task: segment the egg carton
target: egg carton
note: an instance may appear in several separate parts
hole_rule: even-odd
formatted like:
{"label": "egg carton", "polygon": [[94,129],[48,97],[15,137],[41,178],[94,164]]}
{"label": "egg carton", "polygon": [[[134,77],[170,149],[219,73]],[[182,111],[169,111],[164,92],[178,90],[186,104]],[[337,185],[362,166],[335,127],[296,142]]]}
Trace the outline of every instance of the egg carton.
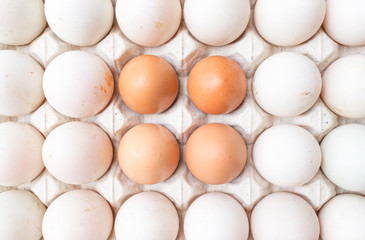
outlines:
{"label": "egg carton", "polygon": [[[171,63],[177,72],[179,80],[179,94],[173,105],[166,111],[160,114],[146,115],[137,114],[128,108],[123,102],[116,87],[112,100],[104,110],[95,116],[79,119],[67,117],[54,110],[46,101],[36,110],[28,115],[17,117],[0,116],[0,123],[11,121],[31,124],[46,136],[56,127],[67,122],[78,120],[95,123],[105,130],[111,139],[114,147],[114,158],[109,170],[98,180],[89,184],[77,185],[66,184],[55,179],[46,169],[33,181],[16,187],[8,187],[0,186],[0,192],[12,189],[23,189],[31,191],[47,206],[62,193],[75,189],[90,189],[99,193],[110,203],[115,216],[120,207],[130,196],[143,191],[154,191],[162,193],[172,200],[178,210],[180,221],[180,229],[177,239],[181,240],[185,239],[183,232],[183,221],[186,210],[193,200],[207,192],[217,191],[227,193],[239,201],[245,209],[249,216],[254,205],[263,197],[273,192],[284,191],[296,193],[308,201],[316,211],[331,198],[337,194],[348,192],[332,184],[320,170],[312,180],[305,185],[291,188],[284,188],[270,184],[259,175],[252,161],[252,146],[260,133],[271,126],[287,123],[302,126],[314,135],[319,142],[326,134],[338,125],[357,122],[365,124],[365,119],[348,119],[339,117],[330,111],[320,98],[311,109],[297,117],[286,118],[272,116],[262,110],[254,100],[251,88],[253,75],[258,66],[268,57],[278,52],[289,51],[301,53],[312,59],[322,73],[327,66],[340,57],[357,53],[365,53],[365,47],[347,47],[339,45],[326,35],[322,28],[310,39],[303,44],[292,47],[279,47],[271,45],[261,38],[253,25],[252,14],[249,24],[242,36],[233,43],[220,47],[206,46],[195,39],[188,31],[183,20],[176,35],[168,42],[160,47],[146,48],[137,45],[128,40],[120,30],[115,20],[110,33],[99,43],[89,47],[78,47],[63,42],[47,27],[41,35],[28,45],[22,46],[14,46],[0,45],[0,49],[12,49],[32,56],[45,68],[57,55],[72,50],[81,50],[95,54],[103,59],[111,69],[116,86],[121,69],[130,59],[143,54],[152,54],[162,57]],[[248,148],[248,160],[243,172],[232,182],[220,185],[210,185],[202,183],[191,175],[185,163],[184,152],[187,139],[196,128],[209,122],[218,122],[227,124],[235,128],[244,138]],[[162,183],[151,185],[138,184],[129,179],[122,173],[117,160],[117,151],[120,140],[127,130],[140,123],[153,123],[160,124],[168,128],[178,140],[181,154],[179,166],[173,175]],[[195,63],[203,58],[212,55],[224,55],[237,61],[245,72],[248,80],[247,94],[242,104],[231,113],[222,115],[207,115],[196,108],[189,99],[187,89],[187,77]],[[115,240],[114,230],[109,239]],[[251,7],[254,8],[255,0],[251,0]],[[365,195],[364,191],[358,194]]]}

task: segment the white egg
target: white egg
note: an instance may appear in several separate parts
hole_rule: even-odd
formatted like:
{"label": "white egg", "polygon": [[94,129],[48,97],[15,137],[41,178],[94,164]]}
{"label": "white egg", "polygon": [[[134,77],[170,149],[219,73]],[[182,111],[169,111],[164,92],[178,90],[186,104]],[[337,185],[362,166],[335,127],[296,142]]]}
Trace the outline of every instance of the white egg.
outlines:
{"label": "white egg", "polygon": [[325,30],[330,37],[340,44],[351,46],[359,46],[365,44],[365,1],[361,0],[326,0],[327,5],[326,16],[323,25]]}
{"label": "white egg", "polygon": [[95,55],[80,51],[70,51],[57,56],[48,66],[45,71],[43,79],[43,88],[46,99],[53,108],[64,115],[76,118],[88,117],[97,114],[107,106],[112,96],[114,89],[114,82],[112,73],[106,63],[101,59]]}
{"label": "white egg", "polygon": [[321,143],[322,155],[323,157],[321,166],[324,173],[333,183],[342,188],[352,191],[365,191],[365,125],[359,124],[346,124],[332,130],[330,133],[325,136]]}
{"label": "white egg", "polygon": [[257,204],[253,210],[251,216],[251,231],[252,235],[255,240],[318,240],[320,231],[319,222],[316,213],[309,203],[300,197],[294,194],[285,192],[276,192],[278,193],[273,193],[265,197],[260,201]]}
{"label": "white egg", "polygon": [[327,202],[321,209],[319,213],[319,218],[321,229],[321,240],[358,240],[365,239],[365,197],[360,195],[352,194],[344,194],[336,196]]}
{"label": "white egg", "polygon": [[303,128],[293,125],[277,125],[266,130],[259,136],[254,145],[253,150],[253,160],[257,170],[268,181],[276,185],[286,187],[291,187],[303,185],[313,178],[319,170],[321,163],[321,150],[319,144],[312,134]]}
{"label": "white egg", "polygon": [[45,0],[45,13],[49,26],[56,35],[64,41],[71,44],[79,46],[87,46],[92,45],[98,42],[106,36],[112,26],[114,16],[113,11],[113,6],[111,0],[61,0],[63,1],[55,0]]}
{"label": "white egg", "polygon": [[43,68],[39,64],[39,63],[29,56],[12,50],[0,50],[0,114],[7,116],[18,116],[27,114],[39,107],[44,100],[44,96],[42,86],[42,80],[44,72]]}
{"label": "white egg", "polygon": [[208,45],[217,46],[225,45],[234,41],[243,33],[247,26],[250,16],[250,4],[249,0],[212,0],[208,1],[204,0],[185,0],[184,9],[184,19],[189,32],[198,40]]}
{"label": "white egg", "polygon": [[264,39],[272,44],[280,46],[293,46],[304,42],[313,36],[321,26],[325,16],[326,8],[326,1],[324,0],[257,0],[255,7],[254,17],[256,29],[257,29],[259,33]]}
{"label": "white egg", "polygon": [[132,239],[165,240],[175,240],[177,236],[179,228],[179,218],[176,209],[169,199],[161,194],[154,192],[143,192],[134,195],[127,200],[121,207],[117,215],[115,225],[115,232],[117,240]]}
{"label": "white egg", "polygon": [[82,184],[94,181],[101,177],[107,170],[112,162],[113,154],[113,149],[112,144],[107,134],[99,127],[91,123],[74,121],[64,124],[53,130],[47,137],[44,143],[42,154],[44,163],[48,171],[55,177],[61,181],[70,184]]}
{"label": "white egg", "polygon": [[42,221],[46,208],[40,200],[32,193],[27,191],[19,190],[12,190],[0,193],[0,239],[5,240],[37,240],[41,239],[42,235],[41,229]]}
{"label": "white egg", "polygon": [[323,75],[323,84],[321,96],[326,105],[336,114],[348,118],[365,118],[365,55],[350,55],[337,60],[329,66]]}
{"label": "white egg", "polygon": [[120,28],[125,35],[133,42],[139,45],[147,47],[154,47],[163,44],[172,38],[179,28],[181,20],[181,6],[179,0],[123,0],[118,0],[116,4],[116,17]]}
{"label": "white egg", "polygon": [[46,19],[44,13],[44,5],[42,0],[0,0],[0,43],[11,45],[23,45],[29,43],[42,33],[42,32],[46,26]]}
{"label": "white egg", "polygon": [[320,94],[322,82],[320,73],[316,65],[307,57],[298,53],[290,52],[282,52],[269,57],[259,66],[255,73],[253,81],[253,93],[256,100],[260,107],[270,114],[282,117],[292,117],[300,115],[312,107],[317,100]]}
{"label": "white egg", "polygon": [[22,123],[11,122],[0,123],[0,185],[7,186],[17,186],[31,181],[39,175],[44,168],[42,157],[42,148],[44,140],[43,135],[30,125]]}
{"label": "white egg", "polygon": [[189,207],[186,213],[184,223],[184,233],[187,240],[218,240],[227,239],[244,240],[248,239],[249,227],[248,219],[245,211],[238,201],[226,194],[217,192],[210,192],[212,193],[207,193],[197,198]]}
{"label": "white egg", "polygon": [[53,201],[48,208],[44,216],[42,227],[43,236],[45,240],[104,240],[108,239],[112,229],[113,223],[113,213],[107,201],[101,196],[94,191],[86,190],[75,190],[64,193]]}

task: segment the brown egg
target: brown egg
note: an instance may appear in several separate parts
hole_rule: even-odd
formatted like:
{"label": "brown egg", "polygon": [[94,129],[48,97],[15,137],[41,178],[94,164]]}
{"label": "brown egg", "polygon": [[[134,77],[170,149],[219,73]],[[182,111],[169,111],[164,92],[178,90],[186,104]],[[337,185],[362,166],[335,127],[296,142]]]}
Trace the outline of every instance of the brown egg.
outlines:
{"label": "brown egg", "polygon": [[239,175],[245,166],[247,157],[247,149],[244,140],[236,130],[227,125],[219,123],[210,123],[200,127],[192,133],[187,142],[185,152],[185,157],[186,163],[190,171],[196,178],[205,183],[210,184],[223,184],[231,181]]}
{"label": "brown egg", "polygon": [[154,124],[141,124],[132,128],[125,134],[121,140],[118,151],[118,158],[120,166],[125,175],[134,181],[140,184],[155,184],[163,181],[170,177],[178,166],[179,158],[179,146],[173,134],[167,128]]}
{"label": "brown egg", "polygon": [[195,105],[198,108],[202,111],[209,114],[223,114],[228,113],[236,109],[242,102],[246,94],[247,82],[246,77],[244,72],[238,63],[231,59],[223,56],[211,56],[201,60],[194,66],[189,75],[188,82],[188,91],[191,100]]}
{"label": "brown egg", "polygon": [[169,62],[157,56],[149,55],[143,55],[134,58],[125,65],[121,72],[119,79],[119,91],[122,98],[126,105],[134,111],[143,114],[151,114],[163,112],[173,104],[178,92],[178,79],[175,71]]}

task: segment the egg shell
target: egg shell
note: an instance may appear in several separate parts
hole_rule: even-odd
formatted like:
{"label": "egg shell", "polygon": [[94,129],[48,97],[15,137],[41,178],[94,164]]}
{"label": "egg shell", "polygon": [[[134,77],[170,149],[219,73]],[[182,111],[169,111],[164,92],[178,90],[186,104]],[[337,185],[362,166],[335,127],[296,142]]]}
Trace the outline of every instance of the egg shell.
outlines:
{"label": "egg shell", "polygon": [[272,44],[280,46],[292,46],[300,44],[312,37],[320,28],[324,19],[326,10],[326,0],[305,0],[307,1],[299,0],[257,0],[255,7],[254,15],[255,25],[258,32],[264,39]]}
{"label": "egg shell", "polygon": [[179,162],[179,146],[173,134],[169,130],[164,127],[159,125],[146,123],[138,125],[129,130],[122,138],[118,150],[118,160],[121,168],[124,174],[134,181],[140,184],[155,184],[164,181],[171,176],[177,167]]}
{"label": "egg shell", "polygon": [[32,112],[41,105],[45,98],[43,93],[42,82],[44,71],[43,69],[36,60],[29,56],[13,50],[0,50],[0,114],[7,116],[21,116]]}
{"label": "egg shell", "polygon": [[44,13],[44,5],[42,0],[2,0],[0,3],[0,43],[4,44],[13,45],[21,45],[28,44],[43,32],[43,31],[46,26],[46,19]]}
{"label": "egg shell", "polygon": [[197,108],[206,113],[211,114],[226,114],[236,109],[242,102],[246,94],[247,84],[246,75],[238,63],[231,59],[223,56],[211,56],[201,60],[194,66],[189,75],[188,82],[188,92],[191,100]]}
{"label": "egg shell", "polygon": [[116,4],[116,17],[121,31],[133,42],[139,45],[147,47],[155,47],[164,44],[174,36],[180,26],[181,18],[181,6],[179,0],[136,0],[132,1],[128,0],[118,0]]}
{"label": "egg shell", "polygon": [[106,107],[112,96],[114,89],[114,85],[113,76],[107,64],[101,59],[95,55],[86,52],[78,51],[70,51],[60,55],[53,59],[46,69],[43,78],[43,88],[46,99],[55,110],[67,116],[77,118],[89,117],[98,113]]}
{"label": "egg shell", "polygon": [[9,239],[24,240],[38,240],[42,238],[42,234],[41,229],[42,225],[42,221],[46,208],[40,200],[32,193],[28,191],[20,190],[9,190],[11,191],[6,191],[0,194],[0,238],[5,240]]}
{"label": "egg shell", "polygon": [[202,126],[195,130],[189,138],[186,144],[185,153],[185,161],[190,171],[196,178],[205,183],[210,184],[223,184],[231,181],[237,177],[242,171],[246,163],[247,155],[247,149],[244,140],[238,132],[230,126],[220,123],[210,123]]}
{"label": "egg shell", "polygon": [[185,0],[184,7],[184,19],[189,32],[198,40],[208,45],[217,46],[227,45],[237,39],[245,30],[249,21],[250,15],[250,4],[249,0],[210,0],[209,3],[204,0]]}
{"label": "egg shell", "polygon": [[60,181],[70,184],[83,184],[95,181],[105,173],[111,164],[113,157],[113,149],[112,144],[107,134],[99,127],[91,123],[74,121],[64,124],[53,130],[47,137],[44,143],[42,154],[44,163],[49,172]]}
{"label": "egg shell", "polygon": [[113,214],[111,209],[106,200],[98,194],[90,190],[73,190],[63,194],[53,201],[46,211],[43,219],[42,230],[44,239],[61,240],[93,240],[108,239],[112,229],[113,223]]}
{"label": "egg shell", "polygon": [[327,8],[326,12],[326,16],[323,23],[323,26],[327,34],[333,39],[340,44],[351,46],[359,46],[365,44],[365,15],[363,14],[365,10],[365,2],[361,0],[326,0],[326,4]]}
{"label": "egg shell", "polygon": [[169,199],[161,194],[154,192],[142,192],[132,196],[123,204],[119,210],[116,218],[115,227],[116,239],[120,240],[129,239],[138,239],[161,240],[175,240],[177,236],[179,228],[179,217],[176,209]]}
{"label": "egg shell", "polygon": [[321,167],[324,173],[333,183],[342,188],[352,191],[365,191],[365,150],[364,146],[365,142],[365,125],[361,124],[345,124],[338,127],[333,130],[325,136],[321,143],[322,154],[323,158]]}
{"label": "egg shell", "polygon": [[338,115],[348,118],[365,118],[365,99],[364,95],[365,83],[365,55],[351,55],[339,59],[334,62],[328,67],[323,75],[323,86],[321,96],[326,105],[334,112]]}
{"label": "egg shell", "polygon": [[365,197],[360,195],[352,194],[343,194],[334,197],[327,202],[321,209],[319,213],[319,218],[321,229],[321,240],[335,240],[350,239],[348,240],[365,239],[365,231],[364,227],[365,221]]}
{"label": "egg shell", "polygon": [[174,68],[167,61],[160,57],[152,55],[142,55],[133,59],[126,64],[122,70],[119,79],[119,91],[122,98],[128,107],[137,112],[143,114],[153,114],[163,112],[172,105],[178,93],[179,82]]}
{"label": "egg shell", "polygon": [[300,115],[310,109],[317,100],[320,94],[322,85],[321,75],[316,65],[307,57],[301,54],[292,52],[282,52],[273,55],[266,59],[258,68],[255,73],[253,81],[252,89],[255,99],[262,109],[273,115],[283,117],[292,117]]}
{"label": "egg shell", "polygon": [[[129,127],[142,122],[151,122],[165,124],[172,130],[178,139],[182,139],[181,149],[183,149],[188,135],[198,126],[207,122],[218,121],[235,126],[247,140],[247,144],[251,145],[261,131],[268,126],[280,124],[284,122],[303,125],[319,139],[336,125],[355,121],[360,123],[364,120],[358,120],[338,118],[319,100],[309,112],[296,118],[283,118],[266,115],[252,99],[251,89],[248,90],[247,97],[244,104],[231,114],[220,116],[208,116],[197,111],[187,99],[186,83],[182,81],[178,99],[169,111],[164,114],[145,116],[133,114],[116,95],[105,112],[85,120],[98,123],[109,131],[114,143],[120,141],[121,136]],[[66,190],[82,187],[94,189],[108,199],[114,208],[119,207],[122,202],[136,192],[153,189],[164,193],[175,203],[182,220],[189,203],[199,195],[206,192],[220,190],[235,196],[247,210],[249,215],[254,204],[264,195],[272,191],[277,191],[281,189],[268,183],[261,178],[250,162],[237,181],[219,186],[212,186],[203,184],[189,174],[183,161],[174,175],[169,181],[153,186],[143,186],[128,180],[114,164],[103,180],[82,186],[71,186],[55,180],[47,173],[20,188],[32,189],[37,196],[48,205],[60,194]],[[247,77],[251,78],[253,72],[266,56],[283,49],[269,44],[259,37],[252,20],[245,33],[234,43],[220,48],[205,46],[191,36],[183,23],[174,40],[158,48],[143,48],[128,41],[116,26],[105,40],[96,45],[86,48],[82,48],[83,51],[94,53],[106,60],[115,75],[120,71],[121,67],[126,61],[141,53],[155,54],[161,56],[167,56],[176,68],[181,80],[185,81],[186,74],[197,60],[209,55],[219,54],[232,57],[238,61],[244,69],[248,69]],[[364,48],[345,47],[339,46],[328,37],[321,29],[312,40],[302,45],[289,48],[290,51],[301,52],[315,61],[321,70],[337,57],[359,52],[364,54]],[[42,63],[47,63],[55,56],[69,49],[80,49],[62,41],[48,28],[44,34],[30,45],[16,47],[18,51],[28,52]],[[312,182],[304,186],[287,189],[302,194],[317,210],[333,195],[343,193],[343,189],[335,187],[320,171]],[[0,117],[0,121],[17,121],[30,123],[43,132],[47,133],[56,126],[70,120],[64,116],[58,114],[46,103],[37,111],[32,114],[18,118]],[[183,232],[179,231],[178,240],[185,240]],[[1,48],[14,49],[12,46],[1,45]],[[115,240],[114,233],[107,240]],[[1,192],[10,188],[0,187]],[[257,0],[251,0],[252,7]]]}
{"label": "egg shell", "polygon": [[217,240],[226,239],[247,240],[249,231],[249,222],[245,211],[238,201],[226,194],[218,192],[210,192],[202,195],[195,200],[193,202],[189,207],[185,215],[184,226],[184,232],[187,240]]}
{"label": "egg shell", "polygon": [[267,195],[259,202],[257,204],[253,210],[251,216],[251,234],[255,240],[318,240],[320,229],[319,222],[316,214],[310,204],[300,197],[294,194],[285,192],[278,192]]}
{"label": "egg shell", "polygon": [[265,179],[274,184],[284,187],[291,187],[303,185],[313,178],[319,170],[321,163],[321,150],[319,144],[312,134],[303,128],[295,125],[285,125],[276,125],[266,130],[259,136],[254,145],[253,150],[253,158],[255,166],[258,171]]}
{"label": "egg shell", "polygon": [[90,46],[102,40],[112,27],[114,14],[113,11],[113,6],[111,0],[61,0],[63,1],[55,0],[47,0],[45,3],[45,16],[50,27],[55,34],[64,41],[77,46]]}
{"label": "egg shell", "polygon": [[42,157],[42,148],[44,140],[43,135],[30,125],[16,122],[6,122],[0,124],[0,185],[7,186],[15,186],[29,182],[38,176],[44,168]]}

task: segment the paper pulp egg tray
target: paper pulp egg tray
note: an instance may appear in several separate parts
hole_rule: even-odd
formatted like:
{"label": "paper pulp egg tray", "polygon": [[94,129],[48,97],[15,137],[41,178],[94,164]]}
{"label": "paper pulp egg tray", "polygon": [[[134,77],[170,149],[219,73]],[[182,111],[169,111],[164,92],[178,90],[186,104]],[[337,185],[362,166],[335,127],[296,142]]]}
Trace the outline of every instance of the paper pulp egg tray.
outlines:
{"label": "paper pulp egg tray", "polygon": [[[132,195],[144,191],[154,191],[162,193],[174,203],[179,213],[180,227],[177,239],[184,240],[183,221],[186,210],[192,201],[204,193],[216,191],[228,193],[240,202],[249,216],[254,205],[262,198],[272,192],[285,191],[296,193],[305,199],[317,210],[333,196],[347,191],[337,187],[327,179],[320,169],[317,174],[311,181],[302,186],[291,188],[283,188],[271,184],[262,178],[253,165],[251,154],[253,144],[260,133],[271,126],[286,123],[298,125],[308,130],[319,142],[330,131],[338,125],[357,122],[365,124],[365,119],[347,119],[339,117],[330,111],[320,98],[312,108],[300,116],[289,118],[271,116],[260,108],[253,98],[251,86],[253,74],[259,65],[269,56],[282,51],[292,51],[306,55],[316,64],[321,72],[330,64],[340,57],[357,53],[365,53],[365,47],[347,47],[336,44],[321,28],[311,39],[300,45],[284,48],[271,45],[261,38],[254,26],[251,13],[250,22],[243,35],[233,43],[220,47],[213,47],[202,44],[189,33],[183,20],[176,35],[168,42],[160,47],[146,48],[137,45],[128,40],[120,30],[115,20],[112,30],[101,42],[89,47],[79,47],[68,44],[59,39],[48,26],[41,35],[28,45],[22,46],[14,46],[0,45],[0,49],[11,49],[31,55],[45,68],[54,58],[62,53],[73,50],[81,50],[95,54],[103,59],[109,66],[113,74],[116,86],[120,71],[127,62],[138,55],[151,54],[162,57],[171,63],[177,72],[179,80],[179,94],[173,105],[166,111],[160,114],[146,115],[138,114],[129,109],[123,102],[116,87],[112,99],[107,108],[95,116],[81,119],[69,118],[55,111],[46,101],[36,110],[28,115],[17,117],[0,116],[0,123],[10,121],[27,123],[33,126],[46,136],[56,127],[67,122],[79,120],[95,123],[109,135],[114,145],[114,159],[108,171],[97,181],[82,185],[69,185],[55,179],[46,169],[33,181],[16,187],[0,187],[0,192],[12,189],[23,189],[31,191],[47,206],[62,193],[75,189],[88,189],[96,191],[108,201],[114,212],[114,217],[122,204]],[[183,154],[188,137],[198,127],[209,122],[218,122],[227,124],[235,128],[243,137],[248,147],[248,160],[243,172],[232,182],[221,185],[211,185],[205,184],[194,178],[187,168]],[[138,184],[129,179],[122,173],[117,160],[117,149],[122,136],[132,127],[141,123],[154,123],[163,125],[171,131],[178,140],[181,154],[179,166],[172,176],[162,183],[151,185]],[[211,55],[221,55],[229,57],[238,62],[245,72],[248,80],[247,94],[242,104],[232,113],[221,115],[207,115],[196,108],[189,99],[187,91],[187,80],[189,72],[197,61]],[[115,240],[114,231],[108,239]],[[251,0],[251,7],[254,8],[255,0]]]}

